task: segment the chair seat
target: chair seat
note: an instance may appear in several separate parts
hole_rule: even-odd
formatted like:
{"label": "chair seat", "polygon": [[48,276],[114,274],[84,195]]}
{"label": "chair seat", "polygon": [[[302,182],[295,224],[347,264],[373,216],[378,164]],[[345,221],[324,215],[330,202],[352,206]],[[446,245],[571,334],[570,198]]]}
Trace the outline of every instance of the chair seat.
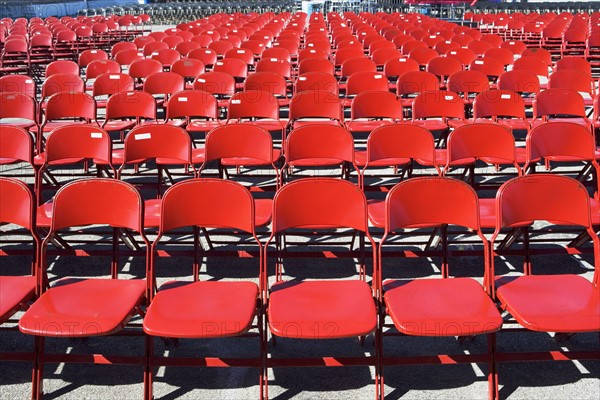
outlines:
{"label": "chair seat", "polygon": [[283,282],[273,285],[270,297],[268,311],[269,328],[274,335],[282,337],[305,339],[327,339],[351,337],[366,335],[375,330],[377,321],[377,313],[370,286],[366,282],[355,280],[345,281],[321,281]]}
{"label": "chair seat", "polygon": [[120,279],[78,279],[66,278],[48,290],[24,313],[19,322],[19,330],[26,334],[54,337],[85,337],[107,335],[120,331],[127,323],[144,297],[146,288],[146,281],[141,279],[124,280]]}
{"label": "chair seat", "polygon": [[470,278],[449,278],[447,279],[422,279],[410,281],[388,281],[384,283],[384,300],[387,312],[396,327],[400,332],[408,335],[425,336],[467,336],[495,332],[499,330],[502,325],[502,318],[491,299],[478,282]]}
{"label": "chair seat", "polygon": [[343,163],[343,161],[336,158],[304,158],[302,159],[294,160],[288,162],[288,165],[294,167],[316,167],[333,166],[337,166]]}
{"label": "chair seat", "polygon": [[[149,228],[154,228],[159,227],[161,215],[161,199],[144,200],[144,227]],[[273,199],[254,199],[255,207],[255,226],[264,226],[270,223],[272,216]]]}
{"label": "chair seat", "polygon": [[[225,158],[221,159],[221,163],[225,166],[260,166],[269,165],[269,163],[264,160],[246,157],[234,157],[230,158]],[[281,149],[273,149],[272,154],[273,161],[277,161],[281,156]]]}
{"label": "chair seat", "polygon": [[[386,158],[384,159],[377,160],[369,163],[369,166],[376,167],[384,167],[404,165],[410,163],[410,158]],[[358,166],[363,167],[366,165],[368,156],[366,150],[356,150],[355,153],[355,162]]]}
{"label": "chair seat", "polygon": [[222,124],[217,121],[191,121],[190,123],[186,125],[185,129],[189,132],[207,132],[221,125]]}
{"label": "chair seat", "polygon": [[[447,162],[448,152],[447,154],[447,149],[435,149],[436,164],[441,167],[445,166]],[[467,158],[455,160],[450,163],[450,166],[464,166],[472,164],[476,161],[472,156]],[[417,159],[416,161],[420,164],[426,166],[433,166],[430,160]]]}
{"label": "chair seat", "polygon": [[[54,161],[49,164],[51,165],[58,165],[75,164],[83,161],[85,159],[81,158],[66,158],[68,159],[58,160]],[[35,166],[39,166],[43,165],[46,161],[46,152],[42,152],[34,156],[34,164]]]}
{"label": "chair seat", "polygon": [[347,123],[347,129],[351,132],[370,132],[377,128],[381,126],[390,125],[394,123],[389,120],[354,120]]}
{"label": "chair seat", "polygon": [[53,199],[46,202],[38,207],[36,213],[36,225],[40,227],[49,227],[51,224],[52,213],[53,207]]}
{"label": "chair seat", "polygon": [[495,198],[480,198],[479,200],[480,224],[482,229],[494,229],[496,225],[496,211],[495,206],[496,202]]}
{"label": "chair seat", "polygon": [[379,200],[371,199],[367,201],[368,211],[368,218],[370,223],[374,226],[378,228],[385,228],[385,200]]}
{"label": "chair seat", "polygon": [[16,312],[21,308],[22,304],[26,302],[35,295],[36,283],[36,278],[33,276],[0,276],[0,324],[6,321]]}
{"label": "chair seat", "polygon": [[304,126],[318,124],[325,124],[329,125],[340,126],[340,122],[336,120],[322,119],[303,119],[301,120],[297,120],[292,123],[291,129],[295,129]]}
{"label": "chair seat", "polygon": [[412,121],[412,124],[425,128],[431,131],[440,131],[447,130],[449,127],[447,123],[441,120],[433,119],[430,119],[426,120],[416,120]]}
{"label": "chair seat", "polygon": [[181,338],[209,338],[238,336],[247,332],[251,325],[256,313],[256,307],[259,290],[257,285],[252,282],[204,281],[200,282],[170,282],[162,285],[148,309],[144,319],[143,328],[147,334],[155,336]]}
{"label": "chair seat", "polygon": [[52,122],[47,122],[47,123],[43,125],[42,130],[44,132],[50,132],[55,129],[59,127],[70,125],[76,125],[78,124],[83,125],[87,125],[89,124],[85,121],[56,121]]}
{"label": "chair seat", "polygon": [[532,331],[551,332],[591,332],[600,330],[600,291],[589,281],[582,276],[562,274],[564,275],[533,275],[514,277],[501,277],[496,280],[498,298],[510,314],[524,327]]}

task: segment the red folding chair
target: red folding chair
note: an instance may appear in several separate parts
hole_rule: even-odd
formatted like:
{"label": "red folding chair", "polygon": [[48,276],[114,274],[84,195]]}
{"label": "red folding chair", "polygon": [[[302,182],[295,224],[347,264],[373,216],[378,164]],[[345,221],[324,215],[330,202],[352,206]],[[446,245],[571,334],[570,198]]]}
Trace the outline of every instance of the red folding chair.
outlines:
{"label": "red folding chair", "polygon": [[[51,220],[50,232],[41,244],[40,259],[40,273],[45,275],[53,258],[49,248],[50,243],[59,237],[64,241],[79,233],[67,228],[95,225],[110,226],[110,230],[103,230],[101,239],[115,246],[111,252],[110,273],[113,279],[90,279],[71,277],[62,279],[50,288],[43,286],[41,295],[19,320],[19,328],[22,333],[35,337],[36,358],[32,376],[33,384],[32,397],[38,399],[43,396],[43,372],[45,364],[52,362],[74,362],[81,363],[145,365],[143,354],[138,356],[85,354],[47,354],[45,348],[46,337],[61,338],[91,338],[116,334],[123,330],[134,315],[139,314],[147,296],[146,272],[142,272],[142,278],[118,279],[119,259],[118,239],[120,231],[135,232],[137,240],[144,243],[147,250],[131,253],[142,256],[145,262],[149,243],[143,233],[143,204],[139,194],[131,185],[112,179],[96,178],[73,182],[61,189],[56,195]],[[99,238],[93,242],[91,253],[103,246]]]}
{"label": "red folding chair", "polygon": [[[161,202],[161,218],[157,237],[152,244],[150,290],[152,298],[143,322],[144,331],[149,337],[148,364],[144,380],[146,397],[152,398],[153,368],[162,365],[201,366],[241,366],[259,368],[260,397],[263,398],[264,380],[263,357],[264,341],[262,303],[265,287],[265,272],[262,261],[262,246],[255,233],[255,206],[251,193],[238,183],[217,179],[194,179],[178,183],[166,191]],[[200,229],[216,229],[229,232],[234,229],[236,235],[243,234],[254,239],[253,248],[249,248],[247,243],[235,245],[246,254],[253,252],[260,260],[253,276],[257,278],[258,284],[247,280],[235,281],[201,279],[199,253]],[[245,358],[234,358],[229,356],[182,358],[169,357],[155,354],[153,343],[154,337],[170,338],[207,339],[246,336],[252,329],[261,341],[253,356]],[[169,246],[163,246],[163,237],[167,235],[173,240],[173,235],[180,236],[182,228],[192,227],[193,239],[188,245],[193,248],[192,282],[172,281],[162,285],[155,294],[155,278],[161,275],[160,260],[156,253],[164,247],[169,251]],[[203,257],[221,253],[232,254],[216,247],[211,252],[203,251]],[[220,273],[224,278],[228,271],[221,269]],[[252,267],[251,263],[246,261],[247,267]]]}
{"label": "red folding chair", "polygon": [[[362,255],[365,241],[374,251],[374,242],[368,231],[366,198],[360,189],[351,183],[342,180],[323,178],[319,179],[302,179],[283,186],[275,195],[272,233],[265,245],[265,258],[272,252],[278,259],[274,277],[265,296],[268,327],[274,342],[287,339],[310,340],[340,339],[366,336],[374,333],[379,344],[376,306],[373,298],[376,288],[368,283],[364,263]],[[358,272],[350,279],[338,280],[308,279],[314,277],[302,268],[287,269],[285,259],[299,254],[294,250],[287,250],[291,246],[291,236],[297,234],[297,228],[324,231],[318,238],[320,243],[330,233],[347,236],[357,233],[360,238],[359,251],[343,252],[335,251],[339,257],[346,255],[358,258]],[[353,356],[345,354],[336,354],[331,357],[295,357],[280,355],[277,347],[265,348],[266,368],[298,366],[375,366],[376,396],[380,395],[380,386],[378,356],[379,345],[375,345],[375,355],[365,356]],[[284,279],[283,270],[289,276],[295,271],[300,273],[292,275],[294,280]],[[278,250],[272,250],[268,247],[275,241]],[[340,241],[330,242],[337,250]],[[351,344],[343,348],[351,353]],[[339,265],[340,259],[336,257],[335,263]],[[314,255],[309,246],[307,251]]]}
{"label": "red folding chair", "polygon": [[[380,315],[380,326],[382,330],[381,353],[382,373],[385,366],[415,364],[446,364],[484,362],[488,364],[488,398],[493,399],[497,397],[497,374],[494,360],[495,344],[495,334],[502,327],[502,318],[490,296],[489,243],[481,231],[479,220],[479,210],[477,194],[470,186],[463,182],[448,178],[431,177],[407,180],[396,185],[388,194],[385,201],[385,229],[379,248],[379,261],[380,271],[377,275],[380,298],[385,307]],[[416,228],[440,228],[442,239],[442,250],[436,254],[442,258],[441,278],[405,279],[384,279],[392,268],[390,261],[383,263],[392,256],[386,249],[389,245],[389,239],[402,230]],[[442,337],[487,335],[487,352],[476,354],[438,355],[434,357],[417,355],[390,356],[385,354],[387,334],[393,334],[390,326],[385,323],[386,316],[390,318],[394,327],[399,333],[409,336],[429,336]],[[483,285],[471,277],[451,277],[448,262],[450,234],[461,234],[465,230],[449,233],[449,225],[467,228],[480,239],[476,242],[481,249],[476,251],[484,256],[480,270],[483,277]],[[438,207],[440,196],[444,197],[447,207]]]}
{"label": "red folding chair", "polygon": [[[581,275],[565,272],[562,263],[550,264],[540,260],[534,267],[543,273],[534,274],[532,264],[526,265],[523,275],[512,276],[497,276],[494,281],[495,293],[501,305],[510,315],[511,319],[527,331],[540,332],[555,332],[555,339],[566,338],[578,333],[600,331],[600,299],[598,292],[600,242],[592,224],[588,192],[579,182],[567,177],[547,174],[527,176],[513,179],[502,186],[497,196],[497,225],[491,242],[498,255],[506,254],[495,248],[505,228],[521,225],[529,226],[532,221],[549,221],[555,228],[564,225],[575,226],[585,229],[591,239],[594,257],[592,262],[594,274],[591,280]],[[496,362],[529,361],[598,360],[597,346],[590,348],[580,345],[572,346],[568,343],[562,343],[558,350],[515,352],[498,351],[495,355]],[[493,257],[492,272],[499,275],[500,263],[497,257]],[[577,264],[582,263],[577,260],[571,260]]]}

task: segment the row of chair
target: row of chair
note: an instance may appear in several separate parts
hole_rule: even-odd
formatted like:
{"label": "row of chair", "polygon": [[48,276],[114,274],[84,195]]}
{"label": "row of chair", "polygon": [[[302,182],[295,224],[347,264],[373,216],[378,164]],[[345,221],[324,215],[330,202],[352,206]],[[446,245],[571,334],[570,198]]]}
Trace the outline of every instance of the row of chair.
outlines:
{"label": "row of chair", "polygon": [[[490,242],[480,231],[477,194],[465,183],[449,178],[410,179],[397,185],[386,195],[384,233],[377,245],[367,227],[368,208],[365,196],[354,184],[334,179],[302,179],[280,188],[273,201],[272,232],[263,244],[256,236],[255,204],[249,191],[235,182],[211,179],[190,180],[173,185],[160,200],[161,218],[156,238],[151,244],[143,230],[143,201],[132,185],[116,180],[99,178],[74,182],[64,187],[56,194],[49,233],[41,242],[33,277],[3,277],[3,323],[27,302],[34,302],[17,322],[21,332],[35,337],[34,359],[33,398],[41,398],[44,363],[60,361],[130,363],[144,366],[144,398],[151,398],[153,370],[160,365],[190,365],[191,359],[156,356],[152,338],[215,338],[245,335],[250,329],[257,329],[260,343],[252,359],[197,357],[194,366],[247,366],[259,368],[260,398],[267,397],[267,369],[285,366],[320,366],[369,365],[375,367],[375,397],[383,398],[384,367],[417,363],[430,363],[481,362],[488,363],[488,398],[498,398],[497,363],[518,360],[520,354],[503,354],[495,345],[495,335],[504,325],[495,300],[524,328],[540,332],[591,332],[600,330],[597,261],[593,282],[577,275],[533,275],[530,268],[520,277],[496,276],[492,254],[505,227],[528,226],[535,220],[548,220],[559,225],[576,225],[584,228],[593,241],[593,249],[597,259],[600,243],[591,223],[588,194],[581,184],[569,178],[550,175],[516,177],[502,186],[496,198],[498,224]],[[201,281],[196,260],[191,282],[171,282],[156,288],[160,265],[157,257],[164,235],[189,234],[183,227],[194,227],[194,247],[198,240],[199,229],[227,228],[249,235],[259,259],[253,281]],[[69,240],[69,227],[92,225],[108,225],[120,231],[127,230],[145,245],[146,273],[134,279],[118,279],[117,258],[113,258],[112,279],[64,279],[61,284],[47,288],[48,246],[55,239]],[[464,227],[480,238],[482,283],[470,277],[450,277],[447,261],[447,231],[443,230],[442,278],[389,280],[391,265],[383,262],[393,255],[386,252],[390,238],[407,229],[444,227],[450,225]],[[320,229],[347,228],[361,236],[360,253],[369,254],[363,243],[373,250],[366,260],[351,250],[351,257],[359,257],[358,277],[348,280],[310,280],[301,275],[294,280],[282,279],[286,258],[295,256],[281,240],[283,235],[293,235],[298,228]],[[45,355],[45,337],[87,337],[118,334],[135,314],[143,314],[143,322],[136,332],[146,334],[145,354],[132,357],[119,356]],[[465,336],[488,335],[488,352],[472,355],[437,355],[434,359],[416,355],[390,356],[391,342],[382,338],[395,332],[410,336]],[[276,349],[268,346],[268,337],[316,340],[361,337],[375,334],[375,347],[372,355],[358,357],[280,357]],[[2,178],[2,222],[16,223],[35,232],[33,198],[27,187],[18,181]],[[586,352],[559,352],[563,359],[597,359],[597,349]],[[548,359],[550,352],[523,355],[527,361]],[[268,271],[269,257],[277,256],[274,275]],[[568,297],[568,306],[554,306]],[[448,207],[439,207],[439,199],[443,197]],[[386,324],[387,317],[393,322],[393,329]]]}

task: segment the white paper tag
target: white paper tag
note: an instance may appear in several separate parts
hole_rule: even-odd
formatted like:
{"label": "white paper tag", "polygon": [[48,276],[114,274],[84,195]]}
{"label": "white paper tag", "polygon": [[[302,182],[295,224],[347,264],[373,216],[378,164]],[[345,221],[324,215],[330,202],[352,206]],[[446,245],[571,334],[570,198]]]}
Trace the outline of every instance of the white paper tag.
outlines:
{"label": "white paper tag", "polygon": [[306,81],[308,79],[305,77],[299,77],[298,80],[302,81]]}
{"label": "white paper tag", "polygon": [[384,76],[380,74],[376,74],[375,76],[374,74],[374,79],[382,79],[383,77]]}
{"label": "white paper tag", "polygon": [[103,138],[103,137],[102,133],[98,132],[92,132],[90,135],[91,138],[94,139],[99,139]]}
{"label": "white paper tag", "polygon": [[475,61],[474,63],[478,65],[483,65],[484,63],[484,61],[480,60],[475,60]]}
{"label": "white paper tag", "polygon": [[202,78],[198,78],[197,81],[201,83],[205,83],[206,81],[206,80]]}
{"label": "white paper tag", "polygon": [[237,50],[237,54],[245,54],[245,51],[243,50]]}
{"label": "white paper tag", "polygon": [[186,97],[179,97],[178,100],[180,102],[187,102],[188,100],[188,98]]}
{"label": "white paper tag", "polygon": [[511,99],[511,95],[509,94],[502,94],[501,97],[501,99]]}
{"label": "white paper tag", "polygon": [[135,140],[146,140],[151,138],[151,134],[149,133],[144,133],[140,134],[135,134],[134,136]]}
{"label": "white paper tag", "polygon": [[453,100],[454,98],[454,96],[450,95],[446,95],[445,98],[445,100]]}
{"label": "white paper tag", "polygon": [[232,102],[230,103],[235,104],[241,104],[241,100],[239,99],[235,99],[230,101]]}
{"label": "white paper tag", "polygon": [[117,80],[120,79],[120,75],[109,75],[109,79],[113,80]]}

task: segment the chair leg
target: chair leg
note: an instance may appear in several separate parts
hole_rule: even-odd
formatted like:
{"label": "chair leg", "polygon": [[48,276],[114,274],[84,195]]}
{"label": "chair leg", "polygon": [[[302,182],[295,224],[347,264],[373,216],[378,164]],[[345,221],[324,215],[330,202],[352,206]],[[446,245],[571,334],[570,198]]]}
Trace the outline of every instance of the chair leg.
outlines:
{"label": "chair leg", "polygon": [[36,359],[35,359],[32,374],[32,400],[41,400],[43,393],[43,358],[45,346],[45,338],[41,336],[35,336],[34,342]]}
{"label": "chair leg", "polygon": [[154,337],[147,335],[145,336],[146,358],[144,368],[144,400],[153,400],[153,371],[152,358],[154,354]]}
{"label": "chair leg", "polygon": [[488,368],[488,398],[491,400],[495,400],[499,398],[498,387],[498,376],[497,365],[495,360],[496,342],[496,333],[492,333],[487,335],[488,348],[488,352],[490,357]]}

